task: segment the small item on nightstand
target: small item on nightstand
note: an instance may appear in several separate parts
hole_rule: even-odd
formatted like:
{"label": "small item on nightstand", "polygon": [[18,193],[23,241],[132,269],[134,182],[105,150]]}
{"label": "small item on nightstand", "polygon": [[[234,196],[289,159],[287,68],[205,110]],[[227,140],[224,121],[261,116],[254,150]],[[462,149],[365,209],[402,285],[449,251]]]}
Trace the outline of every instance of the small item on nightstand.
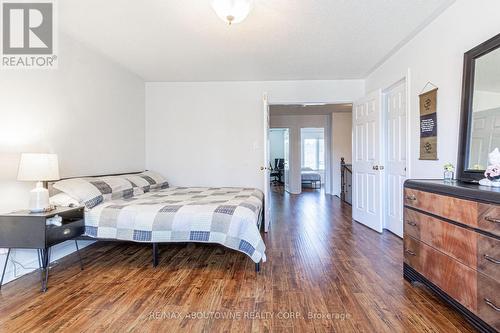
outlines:
{"label": "small item on nightstand", "polygon": [[46,225],[62,226],[62,217],[58,216],[60,215],[54,215],[56,216],[46,219]]}
{"label": "small item on nightstand", "polygon": [[500,187],[500,153],[497,147],[489,155],[489,165],[486,170],[484,174],[486,178],[479,181],[479,184],[485,186]]}
{"label": "small item on nightstand", "polygon": [[30,213],[36,214],[37,213],[48,213],[56,209],[56,206],[54,205],[49,205],[49,206],[43,209],[42,211],[38,212],[34,212],[30,211]]}

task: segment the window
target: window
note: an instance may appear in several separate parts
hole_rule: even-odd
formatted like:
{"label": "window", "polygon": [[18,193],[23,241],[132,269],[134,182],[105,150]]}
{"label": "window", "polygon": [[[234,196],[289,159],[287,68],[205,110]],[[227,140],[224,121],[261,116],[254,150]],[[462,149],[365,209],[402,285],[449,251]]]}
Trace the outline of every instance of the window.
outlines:
{"label": "window", "polygon": [[309,168],[316,169],[317,165],[318,165],[317,146],[317,139],[305,139],[304,141],[303,139],[304,145],[304,158],[303,167],[307,167]]}
{"label": "window", "polygon": [[320,128],[301,128],[302,146],[302,168],[310,168],[314,170],[325,170],[325,162],[324,139],[324,129]]}

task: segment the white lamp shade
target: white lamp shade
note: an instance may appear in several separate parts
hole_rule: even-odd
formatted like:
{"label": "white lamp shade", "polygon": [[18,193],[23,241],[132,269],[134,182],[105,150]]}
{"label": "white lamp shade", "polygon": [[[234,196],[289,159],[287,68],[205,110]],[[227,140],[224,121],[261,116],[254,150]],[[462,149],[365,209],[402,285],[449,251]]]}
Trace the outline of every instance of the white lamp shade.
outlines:
{"label": "white lamp shade", "polygon": [[212,0],[212,6],[217,15],[224,21],[230,24],[242,22],[248,15],[251,9],[253,4],[253,0]]}
{"label": "white lamp shade", "polygon": [[59,175],[58,158],[56,154],[23,153],[21,156],[18,173],[17,179],[21,181],[41,181],[58,180],[60,179]]}

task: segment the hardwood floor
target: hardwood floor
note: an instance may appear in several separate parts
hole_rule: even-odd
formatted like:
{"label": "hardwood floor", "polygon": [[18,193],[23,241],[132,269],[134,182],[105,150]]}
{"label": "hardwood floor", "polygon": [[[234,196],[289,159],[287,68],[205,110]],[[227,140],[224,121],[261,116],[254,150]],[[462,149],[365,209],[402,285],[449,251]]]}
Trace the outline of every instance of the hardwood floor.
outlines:
{"label": "hardwood floor", "polygon": [[98,243],[83,250],[85,270],[80,272],[77,254],[63,258],[52,268],[48,293],[39,293],[39,276],[37,272],[23,277],[4,286],[0,294],[0,332],[52,332],[56,331],[117,332],[133,331],[196,332],[407,332],[473,332],[472,328],[456,313],[420,285],[413,286],[402,277],[402,240],[390,233],[378,234],[351,220],[351,208],[335,197],[325,196],[317,191],[308,191],[299,196],[275,192],[272,197],[274,221],[270,231],[265,237],[268,261],[261,265],[261,273],[255,273],[253,262],[244,255],[215,245],[189,244],[160,245],[160,264],[155,270],[151,265],[151,246],[123,243]]}

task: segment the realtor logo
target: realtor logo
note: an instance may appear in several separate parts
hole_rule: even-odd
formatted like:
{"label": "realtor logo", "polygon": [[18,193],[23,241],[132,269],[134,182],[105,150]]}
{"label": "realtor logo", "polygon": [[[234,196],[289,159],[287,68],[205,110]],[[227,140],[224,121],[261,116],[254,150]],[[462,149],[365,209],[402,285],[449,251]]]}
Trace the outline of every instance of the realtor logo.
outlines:
{"label": "realtor logo", "polygon": [[54,3],[50,1],[34,2],[12,1],[3,0],[2,5],[2,68],[55,68],[57,57],[54,53]]}

